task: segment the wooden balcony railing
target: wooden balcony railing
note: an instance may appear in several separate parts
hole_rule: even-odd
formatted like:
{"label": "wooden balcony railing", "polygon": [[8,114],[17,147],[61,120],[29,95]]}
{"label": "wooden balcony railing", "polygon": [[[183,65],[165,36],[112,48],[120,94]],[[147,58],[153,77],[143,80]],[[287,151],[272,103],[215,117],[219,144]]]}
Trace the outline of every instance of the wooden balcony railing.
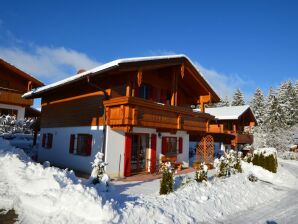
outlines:
{"label": "wooden balcony railing", "polygon": [[188,108],[165,105],[150,101],[135,97],[124,97],[119,97],[104,101],[104,104],[106,108],[106,124],[110,126],[115,130],[119,129],[127,131],[131,129],[134,126],[153,128],[172,131],[183,130],[191,132],[207,132],[207,121],[214,118],[211,115],[204,113],[193,112],[191,108]]}
{"label": "wooden balcony railing", "polygon": [[252,144],[253,142],[253,135],[251,134],[237,134],[237,138],[236,136],[237,142],[239,144]]}
{"label": "wooden balcony railing", "polygon": [[224,125],[222,124],[210,124],[208,130],[209,133],[215,133],[230,134],[235,134],[235,132],[232,132],[234,131],[224,129]]}
{"label": "wooden balcony railing", "polygon": [[1,88],[0,93],[0,103],[9,104],[24,106],[31,106],[33,103],[33,99],[24,99],[22,98],[22,94],[17,92],[2,90]]}

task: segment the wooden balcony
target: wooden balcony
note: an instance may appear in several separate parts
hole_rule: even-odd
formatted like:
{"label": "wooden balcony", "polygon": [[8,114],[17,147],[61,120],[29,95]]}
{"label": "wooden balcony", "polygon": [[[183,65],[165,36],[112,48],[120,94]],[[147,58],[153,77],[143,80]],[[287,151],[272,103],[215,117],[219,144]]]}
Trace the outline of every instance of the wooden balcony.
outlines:
{"label": "wooden balcony", "polygon": [[211,115],[204,113],[193,112],[191,108],[188,108],[166,105],[135,97],[127,97],[125,96],[103,101],[106,108],[106,124],[111,126],[115,130],[119,130],[130,131],[133,126],[140,127],[156,128],[162,131],[171,131],[184,130],[190,132],[207,132],[207,121],[214,118]]}
{"label": "wooden balcony", "polygon": [[15,91],[9,91],[1,89],[0,90],[0,103],[6,104],[10,104],[22,106],[29,106],[33,105],[33,99],[23,99],[22,97],[22,93]]}
{"label": "wooden balcony", "polygon": [[253,135],[251,134],[237,134],[237,138],[235,139],[237,139],[237,143],[240,144],[252,144],[253,142]]}
{"label": "wooden balcony", "polygon": [[233,134],[236,132],[232,132],[234,131],[224,129],[224,125],[222,124],[210,124],[208,130],[208,132],[212,134],[212,133],[221,134]]}

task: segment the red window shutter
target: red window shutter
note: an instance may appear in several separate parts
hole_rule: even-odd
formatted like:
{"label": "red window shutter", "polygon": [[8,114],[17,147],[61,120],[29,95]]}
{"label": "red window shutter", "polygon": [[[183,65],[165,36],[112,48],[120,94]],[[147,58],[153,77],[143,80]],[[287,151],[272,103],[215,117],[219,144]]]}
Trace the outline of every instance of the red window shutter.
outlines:
{"label": "red window shutter", "polygon": [[91,155],[92,147],[92,135],[88,135],[87,140],[87,142],[85,150],[87,156],[90,156]]}
{"label": "red window shutter", "polygon": [[47,135],[47,147],[48,149],[52,148],[53,134],[49,133]]}
{"label": "red window shutter", "polygon": [[46,134],[43,134],[42,139],[42,147],[45,147],[46,141]]}
{"label": "red window shutter", "polygon": [[183,138],[181,137],[179,137],[179,152],[180,154],[183,153]]}
{"label": "red window shutter", "polygon": [[167,137],[162,137],[162,154],[165,155],[166,155],[167,149]]}
{"label": "red window shutter", "polygon": [[126,133],[125,136],[125,144],[124,161],[124,176],[127,177],[131,175],[131,158],[132,142],[132,135],[130,133]]}
{"label": "red window shutter", "polygon": [[156,134],[152,134],[151,137],[151,152],[150,167],[150,172],[152,175],[155,171],[156,167],[156,140],[157,142]]}
{"label": "red window shutter", "polygon": [[71,133],[70,138],[69,153],[73,154],[74,152],[74,148],[75,136],[76,135],[72,134]]}

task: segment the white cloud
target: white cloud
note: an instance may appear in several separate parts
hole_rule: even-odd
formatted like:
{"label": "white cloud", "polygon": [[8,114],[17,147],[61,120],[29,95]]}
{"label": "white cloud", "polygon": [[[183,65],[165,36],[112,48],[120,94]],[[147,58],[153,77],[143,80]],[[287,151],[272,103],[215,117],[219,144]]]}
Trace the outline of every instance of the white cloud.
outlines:
{"label": "white cloud", "polygon": [[242,79],[239,75],[235,74],[231,74],[227,75],[219,72],[213,69],[208,69],[196,62],[195,63],[195,64],[200,71],[204,77],[210,84],[214,90],[218,93],[220,97],[224,98],[226,96],[230,98],[233,94],[236,89],[239,88],[243,87],[243,86],[248,83]]}
{"label": "white cloud", "polygon": [[31,74],[46,83],[50,83],[64,78],[74,74],[77,70],[82,69],[89,69],[100,65],[100,63],[92,59],[85,54],[71,49],[67,49],[63,47],[55,47],[57,48],[35,46],[31,46],[28,51],[21,48],[16,48],[0,47],[0,57],[19,68]]}

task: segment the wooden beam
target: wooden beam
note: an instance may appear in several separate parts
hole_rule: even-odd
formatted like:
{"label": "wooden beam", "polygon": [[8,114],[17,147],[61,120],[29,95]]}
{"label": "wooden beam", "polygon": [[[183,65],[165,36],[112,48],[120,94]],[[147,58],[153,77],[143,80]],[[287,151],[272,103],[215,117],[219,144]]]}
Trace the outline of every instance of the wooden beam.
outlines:
{"label": "wooden beam", "polygon": [[184,62],[181,66],[181,77],[183,80],[184,77],[184,73],[185,75],[184,70],[185,72],[185,67]]}
{"label": "wooden beam", "polygon": [[31,91],[32,89],[32,81],[28,81],[27,90],[27,91]]}
{"label": "wooden beam", "polygon": [[139,87],[141,86],[142,82],[142,70],[139,70],[137,76],[137,83]]}
{"label": "wooden beam", "polygon": [[176,73],[174,69],[172,70],[172,74],[171,78],[172,77],[171,92],[172,93],[171,98],[171,106],[175,106],[175,96],[176,90],[175,86],[176,80]]}
{"label": "wooden beam", "polygon": [[131,83],[129,82],[127,82],[126,87],[126,96],[129,96],[127,97],[131,96]]}
{"label": "wooden beam", "polygon": [[200,110],[201,112],[205,112],[205,106],[203,106],[207,103],[211,102],[211,95],[209,92],[209,95],[206,95],[200,96],[199,102],[200,104]]}

